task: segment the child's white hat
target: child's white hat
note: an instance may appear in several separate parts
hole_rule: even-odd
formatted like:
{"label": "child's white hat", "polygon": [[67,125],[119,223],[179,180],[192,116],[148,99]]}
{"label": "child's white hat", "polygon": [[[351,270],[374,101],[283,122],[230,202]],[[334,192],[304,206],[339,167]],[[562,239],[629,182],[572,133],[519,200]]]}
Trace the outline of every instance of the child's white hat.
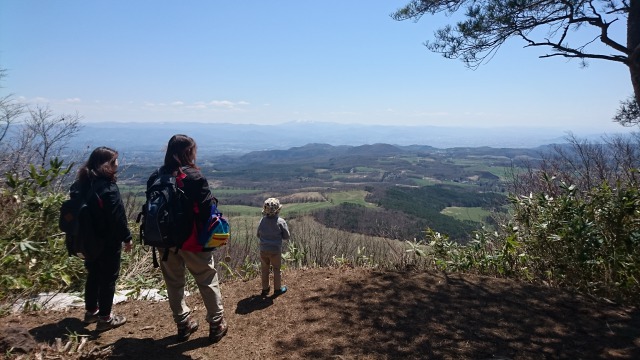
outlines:
{"label": "child's white hat", "polygon": [[274,215],[278,213],[282,207],[282,206],[277,198],[269,198],[265,200],[263,207],[262,214],[267,216]]}

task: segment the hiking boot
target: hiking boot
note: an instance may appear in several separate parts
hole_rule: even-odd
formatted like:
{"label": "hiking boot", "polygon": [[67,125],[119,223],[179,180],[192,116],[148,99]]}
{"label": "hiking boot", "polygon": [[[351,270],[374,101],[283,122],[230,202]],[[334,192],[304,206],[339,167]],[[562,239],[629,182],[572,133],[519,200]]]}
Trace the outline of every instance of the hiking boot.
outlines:
{"label": "hiking boot", "polygon": [[287,291],[287,287],[285,286],[283,286],[279,289],[275,290],[273,296],[276,297],[283,294]]}
{"label": "hiking boot", "polygon": [[112,314],[108,317],[104,317],[100,316],[97,322],[96,331],[104,331],[112,329],[120,326],[126,323],[126,317],[119,315]]}
{"label": "hiking boot", "polygon": [[265,297],[268,296],[269,292],[270,292],[270,288],[267,288],[262,290],[260,295],[261,297]]}
{"label": "hiking boot", "polygon": [[83,323],[87,325],[90,324],[97,322],[99,319],[98,314],[99,310],[97,309],[96,308],[95,312],[86,311],[84,315],[84,318]]}
{"label": "hiking boot", "polygon": [[191,317],[187,317],[183,322],[177,324],[177,341],[182,342],[187,341],[191,334],[192,334],[198,330],[199,326],[197,321],[191,319]]}
{"label": "hiking boot", "polygon": [[223,317],[219,322],[210,324],[209,332],[209,336],[208,337],[211,343],[216,343],[220,341],[226,334],[228,330],[228,326],[226,321]]}

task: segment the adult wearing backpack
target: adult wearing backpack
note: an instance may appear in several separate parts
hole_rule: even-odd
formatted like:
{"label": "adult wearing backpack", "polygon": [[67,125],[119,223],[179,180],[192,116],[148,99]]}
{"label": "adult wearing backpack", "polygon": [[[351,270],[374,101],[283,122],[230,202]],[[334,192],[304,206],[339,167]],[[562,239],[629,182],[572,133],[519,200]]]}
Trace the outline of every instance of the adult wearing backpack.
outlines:
{"label": "adult wearing backpack", "polygon": [[203,251],[203,247],[197,243],[198,230],[207,220],[210,215],[211,205],[217,201],[210,191],[208,182],[195,164],[196,158],[196,143],[191,137],[180,134],[173,136],[168,143],[163,166],[152,173],[147,183],[148,190],[160,174],[171,174],[176,177],[177,187],[183,191],[186,204],[183,218],[189,226],[185,227],[181,224],[174,224],[176,229],[185,229],[178,242],[181,246],[169,248],[158,248],[162,259],[160,266],[167,289],[169,303],[177,329],[177,341],[186,341],[198,328],[198,323],[191,314],[191,310],[186,304],[184,291],[186,280],[185,269],[189,270],[196,282],[207,311],[206,320],[209,324],[209,340],[213,343],[218,342],[227,333],[228,325],[224,318],[224,313],[217,272],[211,251]]}
{"label": "adult wearing backpack", "polygon": [[87,162],[82,165],[78,171],[76,179],[70,190],[70,196],[85,196],[90,191],[94,191],[97,196],[94,201],[88,202],[92,217],[86,221],[93,221],[93,226],[100,241],[101,250],[95,259],[85,259],[84,265],[88,273],[85,285],[85,306],[86,312],[84,318],[86,324],[97,322],[96,331],[105,331],[123,325],[126,321],[126,317],[112,313],[113,300],[121,262],[121,251],[124,243],[125,251],[130,252],[132,246],[131,242],[132,238],[129,228],[125,210],[116,181],[116,175],[118,167],[118,152],[107,147],[98,147],[91,153]]}

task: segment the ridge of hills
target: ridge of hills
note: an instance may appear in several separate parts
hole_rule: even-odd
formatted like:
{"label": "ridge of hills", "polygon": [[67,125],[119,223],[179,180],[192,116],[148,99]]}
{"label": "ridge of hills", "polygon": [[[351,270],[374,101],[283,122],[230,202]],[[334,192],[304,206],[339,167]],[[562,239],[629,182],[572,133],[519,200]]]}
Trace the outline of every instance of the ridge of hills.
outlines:
{"label": "ridge of hills", "polygon": [[262,163],[281,163],[314,162],[326,161],[333,158],[340,159],[342,163],[348,158],[356,158],[360,157],[375,158],[414,154],[425,156],[436,154],[442,156],[463,157],[467,156],[486,157],[494,157],[502,159],[513,159],[521,157],[534,158],[539,158],[541,153],[547,149],[550,145],[545,145],[534,148],[504,148],[482,147],[473,148],[463,147],[440,149],[426,145],[411,145],[403,146],[380,143],[349,146],[351,145],[335,145],[316,143],[311,143],[305,145],[284,150],[265,150],[253,151],[240,155],[229,155],[223,156],[217,160],[223,163],[248,164],[257,162]]}
{"label": "ridge of hills", "polygon": [[[563,143],[567,132],[557,129],[530,127],[471,128],[432,126],[406,126],[353,124],[291,122],[273,125],[181,122],[179,123],[85,123],[77,137],[72,140],[71,147],[81,149],[105,145],[120,149],[130,149],[137,152],[160,152],[170,137],[178,132],[192,136],[198,144],[199,148],[225,154],[239,154],[259,150],[285,149],[312,143],[324,143],[332,145],[357,145],[381,143],[404,146],[413,145],[427,145],[438,148],[465,147],[501,147],[526,148],[555,143]],[[603,134],[582,131],[575,134],[589,138],[600,138]]]}

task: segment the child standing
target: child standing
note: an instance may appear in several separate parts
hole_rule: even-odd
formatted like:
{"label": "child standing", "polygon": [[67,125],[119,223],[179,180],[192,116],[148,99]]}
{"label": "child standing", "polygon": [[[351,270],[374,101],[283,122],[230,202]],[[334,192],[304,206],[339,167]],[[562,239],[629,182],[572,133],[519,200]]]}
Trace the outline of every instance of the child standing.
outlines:
{"label": "child standing", "polygon": [[273,268],[274,286],[274,296],[281,295],[287,291],[287,287],[281,285],[281,261],[282,241],[290,238],[290,233],[286,221],[278,215],[282,206],[277,198],[267,198],[264,203],[262,212],[263,216],[258,226],[257,233],[259,240],[260,248],[261,270],[262,289],[261,296],[267,296],[270,291],[269,279],[271,266]]}

